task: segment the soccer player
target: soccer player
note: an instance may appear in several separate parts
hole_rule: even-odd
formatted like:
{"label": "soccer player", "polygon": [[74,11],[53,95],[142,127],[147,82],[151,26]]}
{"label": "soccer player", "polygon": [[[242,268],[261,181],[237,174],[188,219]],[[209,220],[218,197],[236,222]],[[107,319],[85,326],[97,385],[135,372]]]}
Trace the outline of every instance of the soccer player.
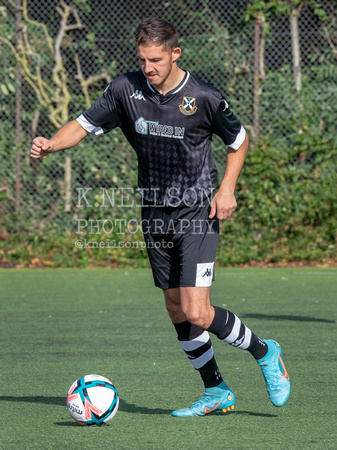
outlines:
{"label": "soccer player", "polygon": [[[64,126],[50,140],[39,136],[33,140],[30,157],[37,158],[74,146],[90,133],[98,136],[119,126],[138,155],[138,190],[142,198],[142,226],[155,284],[163,290],[166,307],[183,350],[195,369],[199,372],[205,388],[205,394],[189,407],[173,411],[172,415],[180,417],[201,416],[219,410],[225,412],[234,408],[235,396],[223,379],[215,359],[209,332],[233,346],[251,353],[261,368],[271,402],[276,406],[285,405],[290,393],[290,381],[284,365],[280,344],[273,340],[260,340],[233,312],[210,304],[210,287],[214,278],[214,267],[219,236],[219,221],[229,218],[236,208],[235,186],[247,152],[248,142],[246,131],[230,109],[223,95],[216,89],[177,66],[181,54],[176,30],[170,22],[156,18],[147,18],[138,26],[136,33],[136,43],[141,70],[121,75],[111,82],[102,95],[88,110]],[[211,142],[213,133],[220,136],[227,147],[227,162],[225,174],[218,191],[214,194],[217,183],[217,170],[212,157]]]}

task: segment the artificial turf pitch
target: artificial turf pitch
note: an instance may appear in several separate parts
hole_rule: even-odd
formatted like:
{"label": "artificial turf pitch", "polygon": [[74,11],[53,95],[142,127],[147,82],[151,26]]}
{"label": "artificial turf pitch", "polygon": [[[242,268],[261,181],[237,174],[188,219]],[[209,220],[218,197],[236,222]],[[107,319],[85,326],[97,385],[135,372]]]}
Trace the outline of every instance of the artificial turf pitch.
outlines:
{"label": "artificial turf pitch", "polygon": [[[260,337],[277,339],[282,345],[286,366],[293,384],[289,402],[282,408],[276,408],[269,402],[260,368],[249,354],[212,338],[218,364],[224,378],[236,395],[236,404],[233,412],[194,418],[175,418],[170,415],[171,410],[187,406],[204,393],[199,376],[183,354],[165,310],[161,291],[154,287],[150,270],[61,269],[57,270],[0,270],[0,331],[1,335],[0,368],[0,449],[255,449],[320,449],[337,448],[336,358],[337,316],[336,310],[337,270],[332,268],[271,269],[217,269],[212,291],[212,304],[224,306],[235,313]],[[89,373],[98,373],[112,380],[120,395],[119,411],[109,424],[101,427],[81,427],[74,422],[67,411],[66,398],[68,389],[75,379]]]}

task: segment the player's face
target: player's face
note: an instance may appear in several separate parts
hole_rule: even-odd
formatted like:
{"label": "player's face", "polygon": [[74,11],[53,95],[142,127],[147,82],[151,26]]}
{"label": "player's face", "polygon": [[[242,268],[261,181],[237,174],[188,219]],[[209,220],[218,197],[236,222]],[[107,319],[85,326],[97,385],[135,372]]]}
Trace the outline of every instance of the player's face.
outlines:
{"label": "player's face", "polygon": [[165,50],[163,46],[148,45],[146,46],[142,45],[138,47],[138,56],[141,68],[144,75],[152,86],[158,89],[164,85],[170,78],[170,76],[174,77],[174,70],[177,65],[173,65],[180,55],[181,53],[180,47],[173,50]]}

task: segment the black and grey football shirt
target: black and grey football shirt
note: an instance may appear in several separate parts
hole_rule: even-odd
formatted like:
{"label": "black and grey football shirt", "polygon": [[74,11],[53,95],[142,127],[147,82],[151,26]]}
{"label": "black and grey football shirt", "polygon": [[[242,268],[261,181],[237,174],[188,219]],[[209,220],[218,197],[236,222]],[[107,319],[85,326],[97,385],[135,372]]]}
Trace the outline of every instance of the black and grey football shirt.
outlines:
{"label": "black and grey football shirt", "polygon": [[119,126],[138,155],[138,189],[146,202],[174,206],[181,204],[192,205],[211,195],[217,184],[217,171],[211,152],[211,141],[213,133],[220,136],[225,144],[236,150],[240,147],[245,138],[245,131],[241,124],[229,108],[227,102],[218,90],[187,72],[181,84],[165,95],[160,94],[149,83],[141,71],[137,71],[119,76],[109,84],[102,96],[87,110],[77,120],[85,130],[98,136]]}

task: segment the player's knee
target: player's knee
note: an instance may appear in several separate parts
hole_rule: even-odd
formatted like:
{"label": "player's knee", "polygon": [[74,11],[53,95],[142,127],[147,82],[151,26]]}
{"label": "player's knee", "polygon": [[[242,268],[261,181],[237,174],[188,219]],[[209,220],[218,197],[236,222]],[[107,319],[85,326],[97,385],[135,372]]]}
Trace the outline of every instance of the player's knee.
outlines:
{"label": "player's knee", "polygon": [[183,306],[183,311],[185,315],[187,320],[191,323],[204,329],[208,329],[212,322],[214,317],[214,309],[210,306],[198,305],[190,304]]}
{"label": "player's knee", "polygon": [[184,313],[186,317],[186,318],[189,322],[202,328],[205,328],[206,321],[205,320],[205,316],[202,310],[201,310],[197,308],[189,308],[185,310],[184,309]]}

